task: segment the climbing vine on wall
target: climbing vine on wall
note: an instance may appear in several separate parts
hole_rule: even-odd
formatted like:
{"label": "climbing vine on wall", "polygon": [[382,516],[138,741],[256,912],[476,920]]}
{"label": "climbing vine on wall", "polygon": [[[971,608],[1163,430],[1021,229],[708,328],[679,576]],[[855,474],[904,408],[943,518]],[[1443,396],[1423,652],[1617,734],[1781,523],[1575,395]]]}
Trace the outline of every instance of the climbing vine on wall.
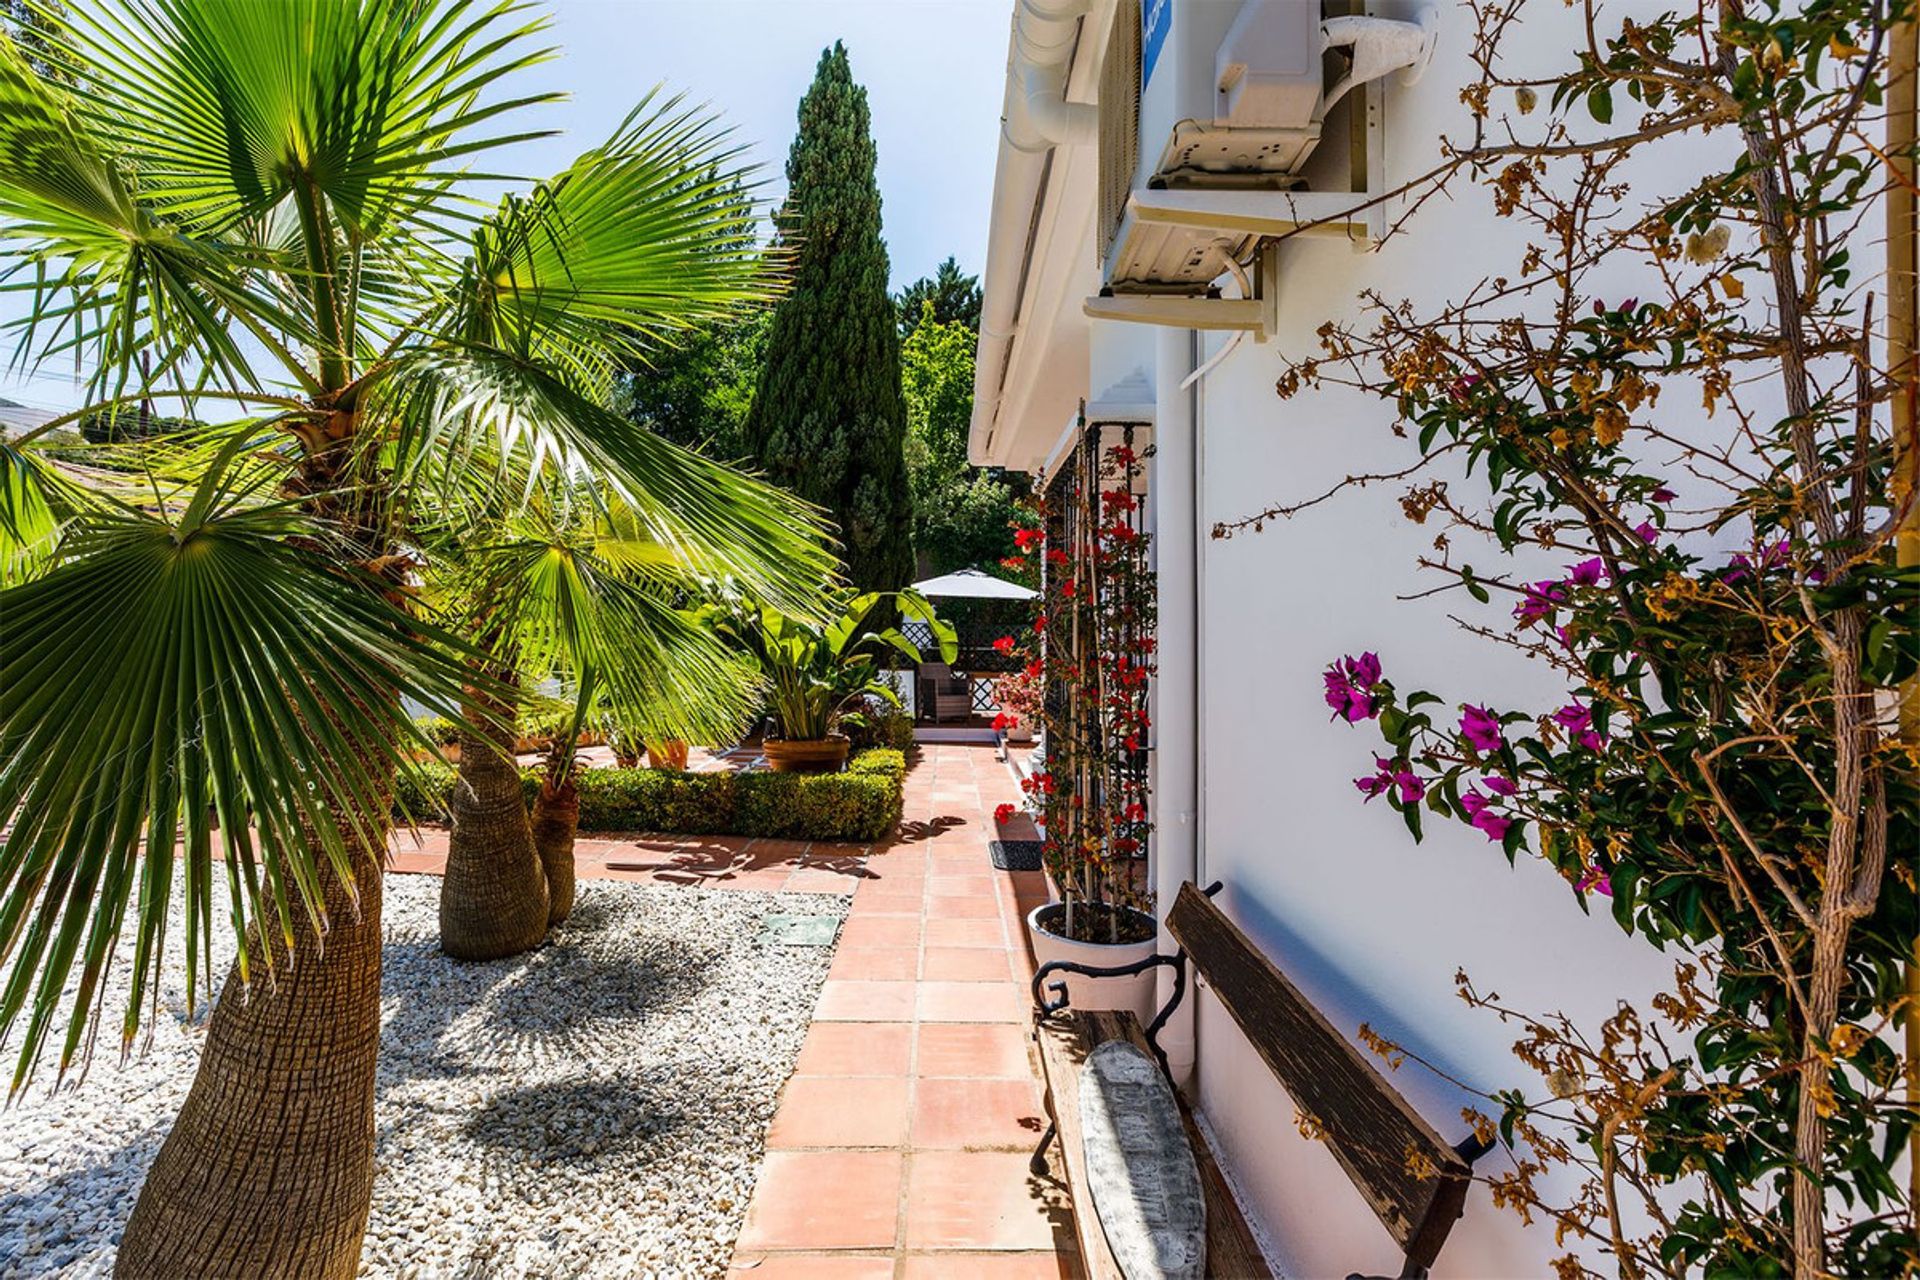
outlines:
{"label": "climbing vine on wall", "polygon": [[1147,754],[1150,733],[1149,690],[1154,667],[1155,596],[1142,496],[1144,465],[1133,424],[1085,425],[1076,447],[1057,473],[1047,479],[1034,506],[1038,523],[1016,531],[1017,561],[1031,569],[1042,587],[1029,631],[1001,641],[1046,688],[1043,704],[1045,766],[1025,782],[1044,827],[1045,864],[1068,906],[1068,932],[1081,940],[1127,941],[1127,914],[1102,907],[1151,910],[1144,869],[1151,830]]}
{"label": "climbing vine on wall", "polygon": [[[1286,368],[1283,397],[1336,381],[1386,396],[1420,457],[1408,473],[1353,478],[1335,489],[1411,476],[1401,507],[1437,535],[1421,564],[1464,600],[1463,626],[1559,676],[1565,695],[1540,705],[1497,687],[1430,691],[1417,648],[1341,655],[1320,676],[1334,720],[1377,732],[1358,798],[1397,809],[1416,839],[1434,818],[1465,824],[1508,859],[1541,858],[1567,881],[1569,910],[1599,910],[1676,958],[1673,983],[1644,1010],[1625,1003],[1600,1027],[1509,1007],[1461,974],[1461,996],[1520,1027],[1516,1052],[1540,1083],[1496,1091],[1468,1117],[1513,1156],[1492,1179],[1496,1200],[1557,1227],[1568,1277],[1610,1268],[1624,1275],[1910,1275],[1919,1263],[1909,1193],[1895,1174],[1914,1117],[1896,1034],[1910,1015],[1904,974],[1915,940],[1916,750],[1894,712],[1920,657],[1914,605],[1920,574],[1893,551],[1914,510],[1910,368],[1879,360],[1890,282],[1859,275],[1864,221],[1891,184],[1911,183],[1911,153],[1873,144],[1884,124],[1889,49],[1910,8],[1864,0],[1726,1],[1625,21],[1585,5],[1585,44],[1557,69],[1525,71],[1508,45],[1525,5],[1475,2],[1477,79],[1463,95],[1475,133],[1409,194],[1409,205],[1479,185],[1515,250],[1504,271],[1437,310],[1370,295],[1362,323],[1328,323],[1322,353]],[[1216,530],[1218,537],[1295,514],[1333,495],[1279,506]]]}

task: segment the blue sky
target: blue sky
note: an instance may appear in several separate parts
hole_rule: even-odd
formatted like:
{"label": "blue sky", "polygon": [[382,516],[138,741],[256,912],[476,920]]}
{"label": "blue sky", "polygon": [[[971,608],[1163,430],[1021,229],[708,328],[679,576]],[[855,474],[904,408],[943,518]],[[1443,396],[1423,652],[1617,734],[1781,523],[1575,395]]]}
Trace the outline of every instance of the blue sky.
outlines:
{"label": "blue sky", "polygon": [[[878,154],[886,233],[895,288],[929,272],[950,253],[975,274],[983,267],[1011,3],[1007,0],[555,0],[549,42],[559,47],[559,58],[525,75],[522,86],[565,91],[570,100],[542,110],[542,123],[565,132],[488,157],[488,164],[535,177],[561,168],[579,151],[605,138],[649,87],[659,83],[716,106],[764,168],[770,199],[785,189],[782,169],[795,126],[796,108],[823,49],[836,38],[845,40],[856,79],[868,88]],[[0,397],[60,409],[81,402],[69,379],[53,372],[26,381],[0,368]]]}

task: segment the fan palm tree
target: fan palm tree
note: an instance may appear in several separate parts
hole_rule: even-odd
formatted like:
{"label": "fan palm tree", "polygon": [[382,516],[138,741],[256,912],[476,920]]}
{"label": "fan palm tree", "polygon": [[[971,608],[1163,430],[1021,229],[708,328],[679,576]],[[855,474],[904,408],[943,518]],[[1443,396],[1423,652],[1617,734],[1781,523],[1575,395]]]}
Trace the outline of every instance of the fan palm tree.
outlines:
{"label": "fan palm tree", "polygon": [[572,714],[547,747],[531,819],[510,751],[514,736],[509,717],[470,714],[464,723],[451,838],[440,906],[442,948],[461,959],[510,955],[535,945],[571,911],[575,887],[573,848],[579,809],[574,777],[580,733],[594,719],[647,728],[652,734],[714,740],[740,730],[756,709],[760,683],[751,668],[673,601],[698,591],[699,583],[669,551],[645,537],[614,501],[598,509],[531,507],[494,540],[464,552],[453,566],[456,589],[483,624],[492,676],[520,687],[558,682],[571,692]]}
{"label": "fan palm tree", "polygon": [[18,357],[90,368],[91,404],[72,421],[147,399],[205,426],[134,446],[107,468],[77,465],[49,447],[61,419],[0,449],[0,824],[0,1034],[17,1045],[16,1090],[55,1042],[60,1072],[85,1058],[98,1028],[109,960],[126,957],[133,981],[119,1036],[128,1048],[157,993],[172,905],[182,907],[190,983],[209,982],[217,875],[237,956],[209,1022],[198,1074],[121,1239],[121,1274],[351,1276],[357,1267],[371,1188],[381,889],[392,780],[411,730],[403,698],[458,718],[471,687],[490,700],[508,691],[472,676],[477,650],[414,605],[419,525],[557,484],[603,486],[692,573],[730,573],[804,609],[832,567],[813,514],[764,485],[635,428],[605,407],[614,367],[764,288],[752,254],[710,251],[741,215],[724,200],[734,154],[704,111],[650,103],[558,177],[481,206],[473,158],[527,134],[515,121],[541,98],[514,93],[513,76],[547,54],[516,4],[421,0],[100,0],[70,5],[38,72],[0,36],[0,270],[23,308]]}

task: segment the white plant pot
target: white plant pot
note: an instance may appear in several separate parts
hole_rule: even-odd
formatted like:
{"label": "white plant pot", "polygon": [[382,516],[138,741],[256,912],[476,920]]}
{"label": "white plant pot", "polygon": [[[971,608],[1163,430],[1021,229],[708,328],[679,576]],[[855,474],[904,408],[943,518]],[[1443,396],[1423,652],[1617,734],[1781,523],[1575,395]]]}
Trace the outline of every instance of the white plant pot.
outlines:
{"label": "white plant pot", "polygon": [[[1093,978],[1076,974],[1054,974],[1043,981],[1043,997],[1053,1000],[1052,983],[1065,980],[1072,1010],[1127,1010],[1133,1012],[1145,1028],[1157,1011],[1157,966],[1135,975],[1115,978]],[[1055,960],[1068,961],[1092,968],[1115,968],[1142,961],[1156,952],[1156,939],[1150,938],[1139,942],[1115,944],[1081,942],[1062,937],[1040,927],[1038,916],[1058,903],[1047,903],[1033,909],[1026,917],[1027,930],[1037,968]]]}

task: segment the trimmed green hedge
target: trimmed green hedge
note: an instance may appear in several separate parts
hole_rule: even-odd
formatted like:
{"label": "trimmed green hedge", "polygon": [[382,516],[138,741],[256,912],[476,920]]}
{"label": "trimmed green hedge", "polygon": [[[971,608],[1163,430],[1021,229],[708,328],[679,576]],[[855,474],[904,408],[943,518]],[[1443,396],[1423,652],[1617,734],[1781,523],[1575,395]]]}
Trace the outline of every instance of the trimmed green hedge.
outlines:
{"label": "trimmed green hedge", "polygon": [[[579,774],[580,828],[582,832],[641,831],[675,834],[720,834],[818,840],[873,841],[889,835],[901,817],[905,759],[900,750],[874,749],[858,753],[839,774],[699,773],[645,769],[593,768]],[[400,775],[396,791],[396,810],[416,820],[445,819],[455,775],[453,767],[429,762]],[[539,786],[539,772],[526,769],[521,775],[530,806]]]}

